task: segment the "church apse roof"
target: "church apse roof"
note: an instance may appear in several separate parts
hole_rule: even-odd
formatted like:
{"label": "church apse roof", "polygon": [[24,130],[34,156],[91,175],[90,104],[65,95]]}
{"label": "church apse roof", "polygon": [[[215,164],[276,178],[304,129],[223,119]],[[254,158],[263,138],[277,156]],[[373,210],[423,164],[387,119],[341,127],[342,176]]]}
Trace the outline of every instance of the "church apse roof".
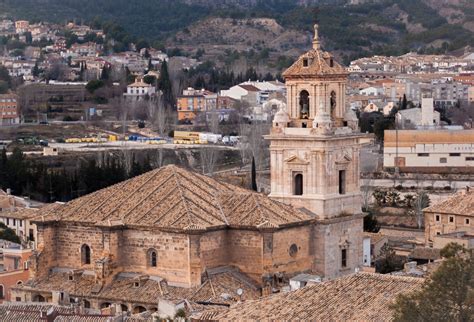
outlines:
{"label": "church apse roof", "polygon": [[247,228],[278,228],[282,226],[309,221],[313,218],[305,212],[271,199],[264,195],[248,190],[172,165],[168,165],[76,199],[62,205],[38,211],[36,222],[49,221],[72,222],[103,226],[134,226],[158,228],[183,231],[196,231],[222,227]]}

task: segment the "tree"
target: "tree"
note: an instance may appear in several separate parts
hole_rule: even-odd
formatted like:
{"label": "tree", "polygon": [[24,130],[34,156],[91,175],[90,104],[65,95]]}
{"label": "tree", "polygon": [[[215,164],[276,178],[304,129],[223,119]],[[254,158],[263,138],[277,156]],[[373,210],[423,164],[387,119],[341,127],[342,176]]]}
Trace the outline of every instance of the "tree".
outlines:
{"label": "tree", "polygon": [[417,195],[417,196],[414,203],[414,210],[417,221],[418,228],[422,228],[423,224],[424,215],[423,214],[423,209],[429,207],[430,203],[430,199],[428,195],[425,191],[420,191]]}
{"label": "tree", "polygon": [[161,66],[159,83],[158,84],[158,88],[162,91],[163,95],[164,103],[165,103],[167,107],[172,107],[174,101],[173,96],[172,85],[170,80],[170,76],[168,70],[168,66],[166,61],[164,61]]}
{"label": "tree", "polygon": [[403,268],[403,260],[398,256],[396,254],[392,247],[386,244],[381,248],[380,258],[376,262],[376,271],[382,274],[386,274],[392,272],[400,270]]}
{"label": "tree", "polygon": [[363,226],[364,231],[376,233],[378,233],[380,229],[380,224],[379,224],[377,219],[373,212],[369,212],[364,218],[364,223],[363,221],[364,228]]}
{"label": "tree", "polygon": [[0,222],[0,239],[2,239],[16,243],[20,244],[21,242],[20,238],[16,235],[15,231],[5,225],[4,223]]}
{"label": "tree", "polygon": [[258,192],[257,182],[256,181],[256,174],[255,159],[256,158],[252,157],[252,161],[251,176],[251,181],[252,187],[251,187],[254,191]]}
{"label": "tree", "polygon": [[[460,250],[451,253],[451,257],[447,258],[425,283],[420,291],[413,293],[399,296],[392,308],[394,312],[394,321],[474,321],[474,307],[473,303],[474,287],[474,261],[471,255],[456,247]],[[454,248],[449,244],[441,251],[446,253],[447,247]]]}
{"label": "tree", "polygon": [[88,82],[86,86],[87,91],[92,94],[98,89],[104,86],[106,84],[101,80],[92,80]]}
{"label": "tree", "polygon": [[400,109],[403,110],[407,109],[408,105],[407,98],[406,99],[406,94],[404,94],[403,97],[401,104],[401,105]]}

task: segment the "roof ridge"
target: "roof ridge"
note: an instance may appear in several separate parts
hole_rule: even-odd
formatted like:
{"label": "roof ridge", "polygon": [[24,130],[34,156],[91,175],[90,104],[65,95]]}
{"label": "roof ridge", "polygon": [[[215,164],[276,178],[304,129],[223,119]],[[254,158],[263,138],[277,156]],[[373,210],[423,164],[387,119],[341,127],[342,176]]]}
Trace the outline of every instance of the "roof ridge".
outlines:
{"label": "roof ridge", "polygon": [[189,223],[189,224],[193,224],[192,218],[191,217],[189,208],[186,202],[182,188],[180,183],[177,177],[176,168],[174,167],[170,167],[173,173],[178,190],[179,193],[181,197],[181,199],[184,204],[185,210],[188,217]]}
{"label": "roof ridge", "polygon": [[[125,217],[129,214],[140,205],[145,202],[148,198],[150,196],[153,194],[162,187],[162,185],[166,183],[172,177],[171,173],[167,178],[160,183],[155,189],[153,189],[147,194],[137,203],[131,207],[125,213],[122,217],[121,215],[121,220],[124,221]],[[141,185],[141,187],[135,191],[141,190],[140,189],[153,179],[155,179],[157,174],[160,171],[156,171],[151,177],[151,178]]]}

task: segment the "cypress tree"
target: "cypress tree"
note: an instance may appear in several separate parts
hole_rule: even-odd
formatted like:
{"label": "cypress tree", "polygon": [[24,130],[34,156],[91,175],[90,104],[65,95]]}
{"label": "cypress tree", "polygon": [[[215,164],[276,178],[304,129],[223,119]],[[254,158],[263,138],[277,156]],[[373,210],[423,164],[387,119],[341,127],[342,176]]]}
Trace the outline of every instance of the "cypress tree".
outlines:
{"label": "cypress tree", "polygon": [[252,190],[258,192],[258,189],[256,181],[256,171],[255,160],[253,156],[252,159],[252,163],[251,174],[251,178]]}

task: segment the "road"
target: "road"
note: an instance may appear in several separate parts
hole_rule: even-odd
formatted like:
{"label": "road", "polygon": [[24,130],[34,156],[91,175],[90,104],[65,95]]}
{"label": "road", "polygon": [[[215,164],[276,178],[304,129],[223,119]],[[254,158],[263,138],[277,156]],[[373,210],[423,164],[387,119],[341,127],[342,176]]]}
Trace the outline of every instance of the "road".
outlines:
{"label": "road", "polygon": [[232,146],[218,145],[189,144],[175,144],[171,143],[161,144],[150,144],[145,142],[131,141],[112,141],[114,142],[91,143],[50,143],[49,146],[64,151],[82,152],[97,151],[102,151],[122,149],[156,149],[160,148],[169,149],[197,149],[201,148],[205,146],[209,146],[218,149],[237,150],[237,148]]}

